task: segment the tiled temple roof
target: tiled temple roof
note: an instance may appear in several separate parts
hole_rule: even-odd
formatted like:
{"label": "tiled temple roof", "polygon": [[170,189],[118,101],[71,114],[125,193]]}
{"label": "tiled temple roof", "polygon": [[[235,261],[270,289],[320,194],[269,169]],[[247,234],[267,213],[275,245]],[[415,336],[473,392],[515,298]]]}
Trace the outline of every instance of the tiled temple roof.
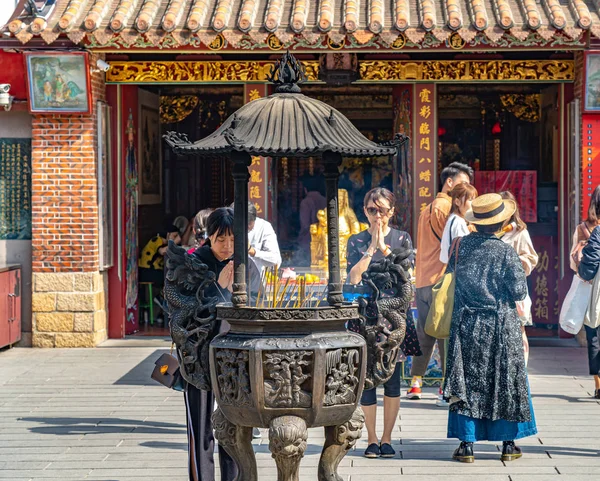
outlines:
{"label": "tiled temple roof", "polygon": [[[600,38],[600,1],[592,0],[315,0],[56,0],[46,1],[46,8],[33,15],[26,0],[21,0],[13,17],[3,29],[4,36],[15,37],[24,44],[39,35],[46,44],[52,44],[61,34],[77,44],[93,36],[95,46],[105,45],[118,36],[123,37],[125,45],[133,45],[138,37],[144,37],[155,45],[169,35],[182,45],[194,34],[205,43],[221,33],[233,47],[247,34],[265,37],[273,32],[283,43],[295,35],[308,38],[325,34],[334,42],[339,42],[346,36],[354,36],[360,44],[365,38],[379,35],[391,41],[402,31],[410,41],[418,41],[429,31],[438,38],[446,38],[455,31],[465,40],[471,39],[480,31],[492,40],[500,38],[506,32],[523,39],[534,30],[547,39],[560,30],[572,38],[578,37],[587,29]],[[38,6],[45,2],[35,1]]]}

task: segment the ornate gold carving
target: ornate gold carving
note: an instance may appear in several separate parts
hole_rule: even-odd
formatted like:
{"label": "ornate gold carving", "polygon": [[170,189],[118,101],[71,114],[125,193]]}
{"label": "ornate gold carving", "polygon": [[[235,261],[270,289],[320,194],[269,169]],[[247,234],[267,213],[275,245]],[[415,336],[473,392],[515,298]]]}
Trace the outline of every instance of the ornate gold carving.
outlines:
{"label": "ornate gold carving", "polygon": [[534,94],[524,95],[522,94],[506,94],[499,97],[504,108],[521,120],[529,122],[538,122],[540,117],[540,94]]}
{"label": "ornate gold carving", "polygon": [[225,40],[222,34],[220,32],[214,39],[214,40],[207,45],[209,49],[215,51],[219,50],[223,48],[225,44]]}
{"label": "ornate gold carving", "polygon": [[398,36],[390,46],[392,49],[397,50],[402,49],[406,44],[406,38],[405,34],[401,32]]}
{"label": "ornate gold carving", "polygon": [[513,81],[519,80],[540,81],[569,81],[574,79],[574,62],[569,60],[559,61],[521,61],[496,60],[492,61],[425,61],[421,62],[401,61],[359,61],[359,78],[363,81],[427,80],[434,81]]}
{"label": "ornate gold carving", "polygon": [[[111,62],[111,68],[106,75],[107,82],[124,83],[148,83],[191,82],[198,83],[266,81],[274,62],[239,61],[211,61],[185,62],[169,61],[149,62]],[[301,63],[305,66],[308,81],[318,81],[318,61],[306,61]]]}
{"label": "ornate gold carving", "polygon": [[179,122],[183,120],[191,114],[198,104],[198,97],[191,95],[187,95],[183,96],[160,96],[160,119],[161,123],[169,124]]}
{"label": "ornate gold carving", "polygon": [[279,50],[283,48],[283,44],[275,34],[271,33],[267,38],[267,44],[271,50]]}
{"label": "ornate gold carving", "polygon": [[466,44],[466,42],[458,33],[454,32],[450,37],[449,42],[449,44],[453,49],[458,50],[464,48]]}
{"label": "ornate gold carving", "polygon": [[[441,81],[574,81],[574,62],[570,60],[552,61],[548,60],[530,61],[502,60],[484,61],[383,61],[359,61],[359,81],[405,81],[418,80]],[[119,83],[189,82],[200,83],[267,81],[267,76],[274,62],[243,61],[185,62],[169,61],[149,62],[111,62],[112,67],[106,74],[106,82]],[[318,61],[304,61],[308,81],[317,81],[319,69]]]}

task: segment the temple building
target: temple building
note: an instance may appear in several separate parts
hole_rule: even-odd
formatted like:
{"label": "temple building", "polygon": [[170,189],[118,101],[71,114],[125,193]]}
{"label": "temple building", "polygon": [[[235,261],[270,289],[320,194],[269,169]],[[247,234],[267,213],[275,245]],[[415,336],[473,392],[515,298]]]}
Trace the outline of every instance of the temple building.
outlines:
{"label": "temple building", "polygon": [[[410,138],[403,155],[343,160],[340,188],[348,192],[344,213],[349,232],[364,228],[363,195],[375,186],[393,189],[397,198],[395,224],[415,237],[418,214],[437,195],[440,169],[457,160],[473,166],[478,193],[509,190],[516,196],[541,261],[529,279],[534,323],[529,336],[559,336],[559,305],[570,284],[569,253],[573,230],[586,214],[591,193],[600,180],[600,164],[596,163],[600,141],[600,3],[590,0],[318,0],[19,0],[0,32],[0,88],[9,83],[9,93],[0,100],[0,184],[0,241],[5,263],[22,265],[21,343],[41,347],[91,346],[141,330],[148,319],[147,286],[138,283],[138,260],[141,249],[179,215],[191,220],[200,209],[230,205],[234,197],[227,157],[176,157],[161,137],[171,130],[194,140],[207,136],[244,103],[270,94],[267,79],[275,59],[288,50],[305,65],[307,80],[301,91],[342,111],[367,138],[383,143],[400,134]],[[305,195],[306,179],[322,174],[319,159],[290,157],[278,163],[257,156],[250,167],[249,194],[260,216],[275,226],[285,266],[311,272],[311,252],[300,241],[300,206]]]}

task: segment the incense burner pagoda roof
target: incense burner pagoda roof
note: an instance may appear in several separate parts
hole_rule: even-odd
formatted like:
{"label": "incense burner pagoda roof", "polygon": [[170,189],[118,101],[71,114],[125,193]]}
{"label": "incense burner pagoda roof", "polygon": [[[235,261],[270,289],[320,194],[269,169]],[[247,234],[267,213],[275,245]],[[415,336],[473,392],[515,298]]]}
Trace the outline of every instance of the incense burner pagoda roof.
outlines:
{"label": "incense burner pagoda roof", "polygon": [[301,94],[300,86],[306,79],[303,66],[293,55],[286,53],[275,65],[268,80],[275,85],[275,93],[267,97],[259,98],[244,105],[232,115],[213,133],[205,138],[192,143],[183,135],[172,132],[165,135],[165,140],[177,154],[210,154],[238,152],[245,152],[254,156],[274,157],[297,156],[319,156],[328,151],[338,153],[344,156],[362,157],[392,155],[396,152],[396,144],[392,142],[387,144],[377,144],[368,139],[341,113],[332,107],[316,99]]}
{"label": "incense burner pagoda roof", "polygon": [[560,32],[577,39],[587,29],[600,38],[600,2],[579,0],[424,0],[251,0],[56,0],[35,2],[37,11],[25,0],[21,0],[12,18],[2,30],[5,38],[16,37],[23,45],[40,36],[44,43],[50,45],[60,37],[66,37],[73,43],[96,47],[120,45],[138,47],[163,45],[164,38],[169,38],[171,48],[190,44],[190,38],[195,38],[208,47],[220,33],[231,47],[243,49],[249,35],[253,40],[264,42],[271,33],[284,45],[296,36],[309,44],[324,34],[337,45],[348,37],[361,44],[378,35],[390,46],[402,31],[410,41],[418,43],[428,31],[439,39],[446,38],[455,32],[468,42],[480,32],[493,41],[506,33],[524,39],[532,32],[537,32],[545,39]]}

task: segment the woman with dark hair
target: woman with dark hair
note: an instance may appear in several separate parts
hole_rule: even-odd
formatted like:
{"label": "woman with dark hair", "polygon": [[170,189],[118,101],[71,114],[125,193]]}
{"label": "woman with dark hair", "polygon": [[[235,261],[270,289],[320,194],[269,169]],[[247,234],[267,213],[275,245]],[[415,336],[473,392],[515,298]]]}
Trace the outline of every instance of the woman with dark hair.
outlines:
{"label": "woman with dark hair", "polygon": [[[501,237],[502,241],[512,246],[515,250],[524,269],[526,277],[530,275],[538,264],[538,255],[534,247],[525,222],[521,218],[519,208],[514,196],[511,192],[505,191],[500,193],[502,198],[514,201],[516,209],[510,220],[508,225],[502,230]],[[525,361],[527,366],[529,354],[529,344],[525,329],[525,326],[532,325],[531,307],[532,303],[528,293],[526,299],[517,303],[517,311],[521,322],[521,326],[525,356]]]}
{"label": "woman with dark hair", "polygon": [[[595,188],[591,198],[586,221],[578,226],[574,235],[571,259],[571,266],[584,281],[593,282],[600,265],[600,230],[596,228],[600,223],[600,185]],[[589,313],[593,309],[588,309],[584,322],[588,351],[589,374],[593,376],[595,381],[594,398],[600,400],[600,320],[589,317],[597,317]]]}
{"label": "woman with dark hair", "polygon": [[473,442],[485,440],[503,442],[502,461],[511,461],[522,456],[521,449],[514,444],[515,440],[537,433],[527,378],[521,330],[515,303],[524,299],[527,293],[526,275],[514,249],[496,236],[515,213],[516,205],[513,200],[503,200],[499,194],[484,194],[473,201],[471,210],[465,216],[467,221],[475,226],[477,231],[459,240],[458,251],[451,254],[447,270],[455,274],[454,304],[443,393],[445,399],[450,403],[447,436],[462,441],[452,457],[459,462],[474,462]]}
{"label": "woman with dark hair", "polygon": [[[403,248],[406,240],[412,250],[412,244],[409,234],[390,227],[389,222],[394,213],[395,195],[385,188],[378,187],[368,192],[364,199],[364,211],[370,225],[369,229],[351,236],[348,241],[347,254],[347,263],[348,281],[352,284],[358,284],[362,279],[362,274],[366,272],[371,262],[383,259],[391,254],[394,250]],[[395,451],[392,446],[391,435],[398,416],[400,404],[401,365],[399,361],[392,376],[384,385],[384,428],[380,444],[376,431],[376,423],[377,401],[375,388],[364,391],[361,401],[368,433],[368,446],[364,454],[367,458],[386,457],[395,457]],[[409,310],[406,322],[406,336],[401,348],[404,355],[421,356],[414,320]]]}
{"label": "woman with dark hair", "polygon": [[[216,274],[217,281],[205,290],[206,297],[217,297],[223,302],[229,302],[231,298],[233,279],[233,268],[234,238],[233,231],[234,217],[232,208],[218,208],[208,216],[206,223],[206,232],[207,238],[205,244],[194,251],[194,254]],[[188,426],[189,458],[189,469],[190,481],[214,481],[215,477],[213,456],[214,440],[211,418],[214,408],[214,395],[212,391],[206,392],[188,384],[185,396]],[[218,446],[221,481],[231,481],[236,478],[238,471],[236,464],[223,448]],[[249,295],[258,291],[260,280],[257,268],[250,258],[248,264],[250,280]],[[229,325],[221,321],[216,327],[219,333],[227,332]]]}
{"label": "woman with dark hair", "polygon": [[586,220],[577,226],[574,233],[571,253],[570,266],[573,271],[577,273],[582,254],[582,250],[587,243],[593,230],[600,224],[600,184],[595,189],[591,197]]}

